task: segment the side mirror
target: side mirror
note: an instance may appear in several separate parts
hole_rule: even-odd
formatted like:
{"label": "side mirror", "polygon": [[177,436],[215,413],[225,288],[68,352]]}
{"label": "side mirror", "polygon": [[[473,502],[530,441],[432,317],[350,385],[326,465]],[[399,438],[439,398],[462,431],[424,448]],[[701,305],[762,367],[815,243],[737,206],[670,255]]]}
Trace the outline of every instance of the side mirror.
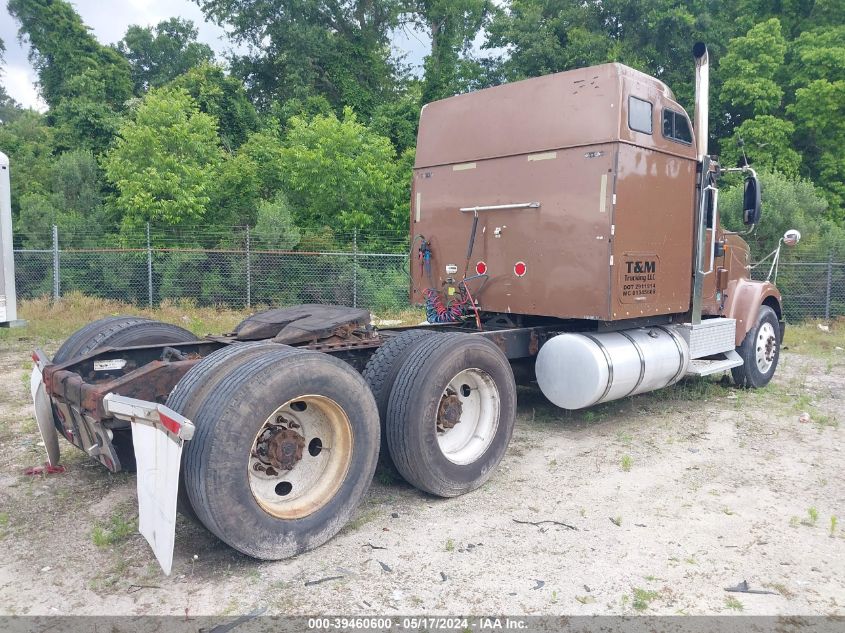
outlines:
{"label": "side mirror", "polygon": [[761,212],[761,195],[759,183],[756,175],[750,175],[745,178],[743,200],[743,220],[745,225],[754,225],[759,223]]}
{"label": "side mirror", "polygon": [[801,233],[795,229],[791,229],[786,231],[783,237],[783,243],[788,246],[793,246],[797,245],[801,237]]}

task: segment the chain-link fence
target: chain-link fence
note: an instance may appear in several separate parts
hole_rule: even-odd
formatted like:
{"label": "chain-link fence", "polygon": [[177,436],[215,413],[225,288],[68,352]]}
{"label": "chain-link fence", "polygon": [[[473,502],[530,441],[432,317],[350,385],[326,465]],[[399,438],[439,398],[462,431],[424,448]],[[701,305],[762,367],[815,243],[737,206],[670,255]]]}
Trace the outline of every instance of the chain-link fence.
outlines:
{"label": "chain-link fence", "polygon": [[[163,300],[189,298],[206,305],[222,304],[240,307],[258,305],[289,305],[299,303],[331,303],[366,307],[379,311],[408,307],[408,242],[393,236],[372,232],[333,233],[304,237],[291,230],[270,235],[243,226],[212,231],[205,229],[157,230],[144,227],[134,235],[124,232],[119,236],[94,238],[82,231],[63,233],[53,226],[52,233],[36,241],[37,248],[16,243],[15,254],[17,293],[22,299],[48,295],[55,298],[72,291],[144,305],[154,305]],[[801,245],[783,249],[778,266],[771,273],[783,295],[787,320],[845,317],[845,243],[823,248]],[[765,279],[770,273],[771,259],[751,269],[754,279]]]}
{"label": "chain-link fence", "polygon": [[135,245],[124,235],[114,238],[114,244],[90,246],[80,234],[65,236],[54,226],[48,243],[42,248],[14,248],[18,297],[29,298],[49,295],[56,299],[71,291],[143,305],[154,305],[166,299],[191,299],[202,305],[222,304],[240,307],[258,305],[287,305],[299,303],[329,303],[368,307],[378,310],[400,309],[408,305],[408,249],[405,241],[374,233],[362,237],[355,232],[312,237],[308,239],[262,235],[247,227],[236,227],[222,231],[151,231],[141,232]]}

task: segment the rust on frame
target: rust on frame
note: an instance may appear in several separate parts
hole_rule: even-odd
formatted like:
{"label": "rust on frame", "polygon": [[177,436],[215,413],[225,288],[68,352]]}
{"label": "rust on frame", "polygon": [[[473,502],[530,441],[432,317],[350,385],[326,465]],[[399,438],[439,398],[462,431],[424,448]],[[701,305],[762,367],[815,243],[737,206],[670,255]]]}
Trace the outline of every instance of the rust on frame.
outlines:
{"label": "rust on frame", "polygon": [[51,365],[44,369],[44,382],[50,396],[69,403],[78,404],[83,412],[99,422],[106,417],[103,408],[103,399],[106,394],[111,393],[154,402],[164,402],[175,384],[200,360],[198,359],[175,361],[152,361],[135,370],[114,379],[93,384],[86,382],[79,374],[60,365]]}

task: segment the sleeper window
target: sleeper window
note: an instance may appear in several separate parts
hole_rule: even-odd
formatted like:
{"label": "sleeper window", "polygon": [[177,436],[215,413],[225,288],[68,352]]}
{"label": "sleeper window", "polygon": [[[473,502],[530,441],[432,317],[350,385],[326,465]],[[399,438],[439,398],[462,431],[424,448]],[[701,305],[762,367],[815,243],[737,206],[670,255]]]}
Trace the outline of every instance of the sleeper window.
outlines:
{"label": "sleeper window", "polygon": [[686,144],[691,144],[692,140],[689,124],[687,119],[682,113],[671,110],[665,109],[663,111],[662,124],[663,136],[675,141]]}
{"label": "sleeper window", "polygon": [[629,99],[629,108],[628,112],[629,126],[632,130],[648,134],[652,134],[653,127],[652,120],[652,103],[631,96]]}

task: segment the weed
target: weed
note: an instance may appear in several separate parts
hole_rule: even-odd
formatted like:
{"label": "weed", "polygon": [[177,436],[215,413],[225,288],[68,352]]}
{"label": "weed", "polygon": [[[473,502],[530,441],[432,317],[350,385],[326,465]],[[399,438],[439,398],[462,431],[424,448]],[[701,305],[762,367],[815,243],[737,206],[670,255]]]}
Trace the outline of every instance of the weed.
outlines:
{"label": "weed", "polygon": [[584,596],[576,595],[575,600],[582,604],[588,604],[595,603],[595,597],[587,595]]}
{"label": "weed", "polygon": [[643,611],[647,609],[652,601],[658,598],[660,594],[656,591],[646,590],[638,587],[634,587],[633,592],[633,600],[632,605],[635,610],[639,611]]}
{"label": "weed", "polygon": [[[837,525],[837,521],[838,521],[836,516],[831,516],[830,519],[830,536],[831,538],[835,537],[835,534]],[[1,526],[3,524],[1,523],[0,523]]]}
{"label": "weed", "polygon": [[622,522],[622,518],[621,516],[618,516],[610,518],[611,522],[617,526],[617,527],[621,527]]}
{"label": "weed", "polygon": [[736,513],[729,508],[726,507],[722,509],[723,513],[729,516],[731,516],[735,514]]}
{"label": "weed", "polygon": [[801,524],[812,527],[816,525],[819,516],[818,511],[815,507],[810,507],[807,511],[807,518],[801,520]]}
{"label": "weed", "polygon": [[92,531],[91,535],[93,543],[98,547],[105,547],[117,544],[125,540],[137,530],[137,519],[128,520],[118,512],[114,512],[105,524],[96,524]]}
{"label": "weed", "polygon": [[729,609],[740,612],[744,611],[744,606],[736,597],[730,596],[725,598],[725,606]]}
{"label": "weed", "polygon": [[6,512],[0,512],[0,528],[5,528],[9,525],[10,519],[9,514]]}
{"label": "weed", "polygon": [[385,486],[390,486],[397,483],[397,478],[392,472],[387,469],[378,469],[376,473],[376,480],[381,484]]}
{"label": "weed", "polygon": [[450,552],[454,551],[455,547],[455,544],[453,540],[454,539],[448,538],[445,544],[445,551]]}
{"label": "weed", "polygon": [[348,523],[344,529],[344,531],[353,531],[358,529],[370,522],[376,519],[379,515],[379,510],[374,508],[364,512],[363,512],[353,520]]}
{"label": "weed", "polygon": [[688,564],[693,565],[698,565],[698,561],[697,560],[694,556],[691,556],[683,560]]}
{"label": "weed", "polygon": [[550,602],[553,604],[557,603],[558,599],[558,595],[556,590],[553,590],[552,593]]}
{"label": "weed", "polygon": [[622,456],[621,463],[621,468],[624,472],[628,472],[631,470],[633,462],[632,458],[628,454]]}
{"label": "weed", "polygon": [[800,517],[793,515],[790,519],[789,523],[790,527],[795,528],[796,528],[801,524],[801,520]]}

